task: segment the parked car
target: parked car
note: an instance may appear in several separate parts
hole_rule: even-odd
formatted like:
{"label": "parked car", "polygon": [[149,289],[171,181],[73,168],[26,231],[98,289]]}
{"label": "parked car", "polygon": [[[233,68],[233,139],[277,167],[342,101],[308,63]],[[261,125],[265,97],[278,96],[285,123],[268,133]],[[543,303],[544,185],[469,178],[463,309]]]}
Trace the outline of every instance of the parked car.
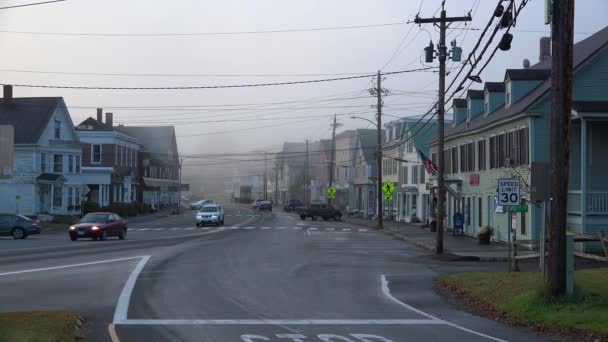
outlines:
{"label": "parked car", "polygon": [[286,201],[283,207],[284,211],[289,212],[297,211],[295,210],[298,208],[300,208],[304,206],[304,204],[299,200],[290,200]]}
{"label": "parked car", "polygon": [[87,214],[80,219],[76,224],[69,227],[68,233],[71,240],[75,241],[80,238],[90,238],[94,240],[106,240],[108,237],[115,236],[122,240],[126,239],[127,231],[127,223],[117,214],[109,212],[93,212]]}
{"label": "parked car", "polygon": [[337,221],[341,220],[342,214],[339,210],[335,209],[330,205],[323,203],[313,203],[308,207],[304,208],[300,208],[297,212],[301,219],[304,220],[308,217],[315,221],[319,217],[326,221],[331,218]]}
{"label": "parked car", "polygon": [[256,199],[253,203],[252,205],[253,209],[259,209],[260,205],[263,200],[261,199]]}
{"label": "parked car", "polygon": [[269,201],[262,201],[259,206],[259,210],[262,211],[266,210],[267,211],[272,211],[272,203]]}
{"label": "parked car", "polygon": [[0,214],[0,235],[5,236],[11,236],[15,239],[25,239],[29,235],[36,234],[40,234],[41,228],[38,220],[31,219],[27,217],[21,215],[15,214]]}
{"label": "parked car", "polygon": [[199,210],[205,205],[215,203],[211,200],[200,200],[196,202],[195,202],[190,205],[190,209],[193,210]]}
{"label": "parked car", "polygon": [[224,223],[225,216],[223,208],[217,204],[208,204],[203,206],[200,210],[196,215],[196,226],[199,227],[206,224],[215,224],[216,226],[223,225]]}

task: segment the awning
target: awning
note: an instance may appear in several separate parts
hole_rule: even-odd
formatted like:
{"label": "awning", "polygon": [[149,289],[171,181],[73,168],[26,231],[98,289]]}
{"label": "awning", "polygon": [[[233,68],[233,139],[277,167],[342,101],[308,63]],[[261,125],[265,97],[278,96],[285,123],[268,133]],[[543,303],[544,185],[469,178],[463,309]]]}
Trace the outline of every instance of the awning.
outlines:
{"label": "awning", "polygon": [[60,174],[48,173],[41,173],[35,180],[39,183],[52,184],[59,183],[63,183],[67,181],[67,179]]}

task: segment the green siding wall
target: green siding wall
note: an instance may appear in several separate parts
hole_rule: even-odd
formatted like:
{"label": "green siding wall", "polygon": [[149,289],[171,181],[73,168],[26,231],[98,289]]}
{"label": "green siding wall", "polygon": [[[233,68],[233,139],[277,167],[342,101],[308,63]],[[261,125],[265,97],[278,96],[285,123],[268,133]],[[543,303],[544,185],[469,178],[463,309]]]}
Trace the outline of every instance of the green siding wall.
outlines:
{"label": "green siding wall", "polygon": [[543,82],[544,81],[530,80],[511,80],[512,103],[515,103],[521,99]]}
{"label": "green siding wall", "polygon": [[489,95],[489,113],[491,113],[500,107],[503,107],[505,103],[505,93],[499,92],[490,92]]}
{"label": "green siding wall", "polygon": [[471,107],[470,114],[470,118],[468,119],[472,119],[483,113],[484,109],[484,104],[483,99],[469,99]]}
{"label": "green siding wall", "polygon": [[466,107],[454,107],[454,126],[460,123],[465,121],[467,117],[467,111]]}
{"label": "green siding wall", "polygon": [[577,72],[574,80],[573,91],[574,101],[608,101],[608,87],[607,83],[608,79],[608,50],[605,50],[592,61]]}

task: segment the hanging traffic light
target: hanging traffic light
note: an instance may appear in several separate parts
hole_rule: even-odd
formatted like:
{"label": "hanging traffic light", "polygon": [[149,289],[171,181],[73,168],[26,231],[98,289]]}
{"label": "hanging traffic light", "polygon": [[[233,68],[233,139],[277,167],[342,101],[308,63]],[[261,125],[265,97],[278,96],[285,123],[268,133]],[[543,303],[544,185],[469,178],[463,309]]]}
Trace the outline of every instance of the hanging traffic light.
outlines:
{"label": "hanging traffic light", "polygon": [[502,37],[500,42],[499,45],[499,49],[503,51],[505,51],[510,50],[511,46],[511,43],[513,39],[513,35],[509,33],[505,33]]}

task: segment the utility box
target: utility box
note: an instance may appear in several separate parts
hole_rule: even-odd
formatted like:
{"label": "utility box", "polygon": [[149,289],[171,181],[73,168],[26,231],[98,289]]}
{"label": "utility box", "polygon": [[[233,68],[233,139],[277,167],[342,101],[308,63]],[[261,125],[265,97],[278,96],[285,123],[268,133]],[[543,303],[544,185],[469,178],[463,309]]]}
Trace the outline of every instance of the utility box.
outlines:
{"label": "utility box", "polygon": [[14,127],[11,125],[0,125],[0,178],[8,178],[12,177],[13,171],[14,138]]}

